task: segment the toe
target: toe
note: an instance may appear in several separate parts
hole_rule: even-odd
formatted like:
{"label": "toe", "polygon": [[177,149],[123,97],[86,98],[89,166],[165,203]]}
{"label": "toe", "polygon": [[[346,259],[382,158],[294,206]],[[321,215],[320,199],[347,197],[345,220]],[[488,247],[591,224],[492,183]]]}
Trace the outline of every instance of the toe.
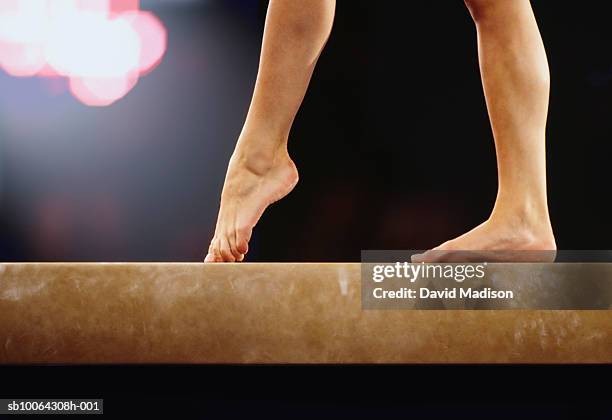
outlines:
{"label": "toe", "polygon": [[238,252],[245,255],[248,251],[248,243],[251,237],[252,233],[252,228],[244,226],[236,229],[236,247]]}
{"label": "toe", "polygon": [[214,256],[212,242],[211,240],[211,244],[210,242],[204,261],[207,262],[213,262],[214,260]]}
{"label": "toe", "polygon": [[219,240],[220,244],[219,248],[222,260],[226,262],[235,262],[235,258],[232,252],[228,240],[224,237]]}
{"label": "toe", "polygon": [[246,254],[248,251],[248,242],[244,241],[237,243],[236,248],[238,252],[242,255]]}
{"label": "toe", "polygon": [[223,262],[223,260],[221,252],[221,242],[219,238],[220,237],[215,237],[211,245],[212,248],[211,253],[213,256],[215,262]]}
{"label": "toe", "polygon": [[419,254],[414,254],[411,258],[412,263],[431,263],[438,262],[440,255],[441,257],[441,252],[438,248],[434,248]]}
{"label": "toe", "polygon": [[240,258],[244,253],[239,251],[236,242],[236,233],[235,231],[226,235],[230,249],[231,252],[236,261],[241,261]]}

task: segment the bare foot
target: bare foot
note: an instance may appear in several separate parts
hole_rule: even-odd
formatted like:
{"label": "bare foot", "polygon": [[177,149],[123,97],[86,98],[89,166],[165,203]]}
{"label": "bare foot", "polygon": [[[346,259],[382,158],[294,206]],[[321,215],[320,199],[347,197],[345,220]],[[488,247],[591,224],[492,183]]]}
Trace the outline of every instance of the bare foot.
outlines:
{"label": "bare foot", "polygon": [[458,262],[479,261],[536,262],[553,262],[556,255],[556,246],[554,236],[549,223],[534,228],[519,219],[514,220],[507,218],[505,220],[495,219],[493,217],[470,231],[455,239],[448,241],[437,247],[422,254],[413,255],[412,262]]}
{"label": "bare foot", "polygon": [[259,152],[253,153],[247,153],[238,147],[230,161],[221,197],[221,202],[214,236],[204,262],[241,262],[248,251],[248,244],[254,227],[267,207],[285,196],[294,188],[298,181],[298,172],[284,147],[271,154],[265,156]]}

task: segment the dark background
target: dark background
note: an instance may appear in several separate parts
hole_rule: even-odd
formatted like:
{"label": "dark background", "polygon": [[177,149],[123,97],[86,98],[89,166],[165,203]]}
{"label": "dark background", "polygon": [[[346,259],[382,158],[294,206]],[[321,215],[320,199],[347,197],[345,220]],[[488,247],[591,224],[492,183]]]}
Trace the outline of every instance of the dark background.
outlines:
{"label": "dark background", "polygon": [[[128,96],[109,108],[86,108],[68,95],[50,95],[44,81],[0,76],[0,261],[198,261],[212,235],[225,168],[246,112],[256,72],[265,4],[255,0],[177,2],[142,1],[160,16],[169,30],[169,49],[161,66],[144,78]],[[249,261],[358,261],[360,249],[426,248],[461,233],[487,218],[496,190],[494,151],[478,74],[474,27],[461,1],[415,2],[339,0],[335,27],[292,132],[290,150],[301,171],[301,182],[292,194],[266,212],[256,231]],[[106,417],[220,418],[241,418],[254,415],[293,417],[407,418],[551,418],[610,419],[609,366],[16,366],[0,366],[0,392],[3,397],[104,397]],[[552,74],[552,92],[548,135],[550,206],[559,247],[563,249],[611,249],[608,190],[612,97],[612,30],[604,1],[567,2],[540,0],[533,3],[548,52]]]}
{"label": "dark background", "polygon": [[[160,17],[169,31],[169,47],[161,66],[145,77],[128,96],[108,108],[87,108],[66,94],[51,94],[44,79],[16,79],[0,73],[0,261],[199,261],[213,233],[225,168],[246,113],[256,74],[266,3],[254,0],[165,2],[149,0],[142,4]],[[496,193],[495,155],[478,71],[475,29],[462,1],[448,2],[391,2],[339,1],[333,33],[319,63],[290,137],[290,151],[300,170],[301,182],[287,198],[268,209],[255,230],[249,261],[359,261],[361,249],[426,249],[466,231],[488,218]],[[550,61],[552,82],[548,137],[549,202],[559,249],[612,249],[608,185],[612,124],[612,32],[605,2],[587,1],[577,4],[542,0],[532,1]]]}
{"label": "dark background", "polygon": [[4,398],[104,398],[104,418],[237,419],[252,418],[329,419],[460,419],[609,420],[612,415],[608,383],[611,371],[611,365],[544,365],[376,365],[232,366],[194,365],[140,366],[0,366],[0,394]]}

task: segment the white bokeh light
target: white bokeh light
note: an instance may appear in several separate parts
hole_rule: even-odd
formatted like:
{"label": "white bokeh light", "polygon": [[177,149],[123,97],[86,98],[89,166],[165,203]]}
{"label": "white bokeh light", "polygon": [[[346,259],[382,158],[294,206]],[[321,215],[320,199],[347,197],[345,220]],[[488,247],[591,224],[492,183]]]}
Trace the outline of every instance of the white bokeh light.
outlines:
{"label": "white bokeh light", "polygon": [[166,50],[166,29],[156,16],[139,10],[137,1],[114,2],[110,0],[1,0],[0,5],[0,66],[10,75],[22,77],[40,76],[61,76],[70,79],[70,89],[74,96],[86,105],[95,106],[106,106],[125,96],[137,83],[139,76],[148,72],[158,65]]}

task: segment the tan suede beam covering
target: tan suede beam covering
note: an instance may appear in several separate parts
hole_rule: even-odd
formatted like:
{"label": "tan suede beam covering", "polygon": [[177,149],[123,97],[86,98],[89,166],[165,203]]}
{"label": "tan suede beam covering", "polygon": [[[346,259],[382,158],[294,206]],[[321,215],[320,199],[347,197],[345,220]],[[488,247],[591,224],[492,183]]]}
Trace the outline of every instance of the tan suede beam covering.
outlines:
{"label": "tan suede beam covering", "polygon": [[89,264],[0,264],[0,363],[447,363],[527,363],[612,362],[612,311],[538,311],[514,310],[492,311],[361,310],[360,264],[159,264],[145,263],[111,264],[93,263]]}

